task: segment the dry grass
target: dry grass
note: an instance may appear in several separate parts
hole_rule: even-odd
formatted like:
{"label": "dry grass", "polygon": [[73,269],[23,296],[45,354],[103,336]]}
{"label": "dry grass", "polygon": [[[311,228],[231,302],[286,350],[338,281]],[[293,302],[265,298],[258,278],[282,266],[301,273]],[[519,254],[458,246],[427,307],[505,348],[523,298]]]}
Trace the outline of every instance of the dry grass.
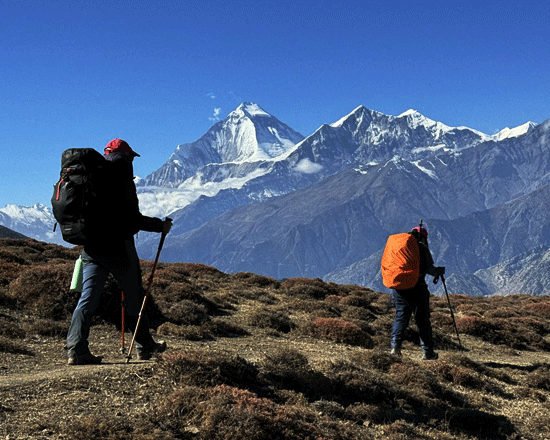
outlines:
{"label": "dry grass", "polygon": [[[393,313],[387,295],[360,286],[328,284],[319,279],[294,278],[282,281],[249,273],[225,274],[212,267],[196,264],[158,264],[148,310],[157,335],[167,338],[170,349],[153,361],[125,363],[119,351],[120,290],[110,278],[91,336],[91,350],[104,356],[104,365],[69,368],[63,355],[64,337],[78,295],[67,290],[78,249],[67,249],[30,240],[4,240],[0,240],[0,438],[87,439],[427,439],[550,439],[547,417],[550,407],[550,301],[548,297],[513,296],[485,298],[451,295],[458,328],[467,351],[460,353],[446,298],[432,297],[432,320],[440,357],[437,361],[421,362],[417,331],[413,324],[406,333],[403,358],[390,355],[388,349]],[[152,262],[142,261],[143,279],[147,282]]]}

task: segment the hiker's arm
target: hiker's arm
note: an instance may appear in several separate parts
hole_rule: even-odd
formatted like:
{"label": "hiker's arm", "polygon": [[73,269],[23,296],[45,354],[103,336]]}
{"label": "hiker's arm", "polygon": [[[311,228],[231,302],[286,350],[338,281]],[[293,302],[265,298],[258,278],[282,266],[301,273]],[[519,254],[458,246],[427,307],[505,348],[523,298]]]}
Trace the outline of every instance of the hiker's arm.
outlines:
{"label": "hiker's arm", "polygon": [[140,214],[140,221],[139,226],[140,230],[151,232],[157,232],[167,234],[170,232],[172,225],[172,220],[168,218],[166,220],[162,220],[158,218],[147,217]]}
{"label": "hiker's arm", "polygon": [[423,273],[428,274],[436,278],[445,274],[445,267],[436,267],[434,264],[433,258],[430,251],[428,247],[420,244],[421,260],[421,273],[424,269]]}
{"label": "hiker's arm", "polygon": [[420,272],[424,274],[428,274],[436,277],[436,268],[434,264],[433,258],[430,251],[428,247],[422,243],[419,243],[420,261]]}
{"label": "hiker's arm", "polygon": [[144,231],[162,233],[164,230],[164,222],[160,218],[156,218],[145,216],[140,213],[139,223],[138,224],[139,230]]}

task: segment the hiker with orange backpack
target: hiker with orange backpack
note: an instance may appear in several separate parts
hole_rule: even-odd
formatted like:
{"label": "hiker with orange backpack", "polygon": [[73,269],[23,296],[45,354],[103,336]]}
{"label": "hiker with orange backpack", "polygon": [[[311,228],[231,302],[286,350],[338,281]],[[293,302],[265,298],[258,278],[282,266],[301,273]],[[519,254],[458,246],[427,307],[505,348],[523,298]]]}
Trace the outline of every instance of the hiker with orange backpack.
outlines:
{"label": "hiker with orange backpack", "polygon": [[445,267],[435,267],[431,253],[428,246],[428,232],[421,224],[407,233],[391,235],[388,239],[381,264],[384,284],[389,288],[393,289],[393,298],[396,309],[396,313],[391,336],[391,353],[400,356],[404,332],[408,326],[413,311],[419,334],[424,360],[433,360],[438,358],[438,354],[434,350],[434,343],[430,318],[429,291],[425,279],[426,274],[432,275],[435,279],[445,274]]}

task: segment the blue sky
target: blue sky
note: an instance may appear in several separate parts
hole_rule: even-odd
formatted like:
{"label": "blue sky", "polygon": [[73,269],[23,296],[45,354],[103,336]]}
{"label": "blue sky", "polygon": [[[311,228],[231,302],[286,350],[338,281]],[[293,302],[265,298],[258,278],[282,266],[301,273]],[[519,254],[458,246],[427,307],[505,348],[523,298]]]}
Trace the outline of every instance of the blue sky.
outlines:
{"label": "blue sky", "polygon": [[550,9],[546,1],[442,1],[206,0],[110,1],[57,0],[0,0],[0,205],[48,203],[59,172],[61,151],[71,147],[94,147],[100,151],[111,138],[121,137],[143,156],[135,161],[135,173],[143,177],[163,164],[178,144],[196,140],[243,101],[252,101],[306,136],[323,124],[334,122],[360,105],[395,116],[412,107],[428,117],[451,126],[467,126],[489,134],[530,121],[539,123],[550,117]]}

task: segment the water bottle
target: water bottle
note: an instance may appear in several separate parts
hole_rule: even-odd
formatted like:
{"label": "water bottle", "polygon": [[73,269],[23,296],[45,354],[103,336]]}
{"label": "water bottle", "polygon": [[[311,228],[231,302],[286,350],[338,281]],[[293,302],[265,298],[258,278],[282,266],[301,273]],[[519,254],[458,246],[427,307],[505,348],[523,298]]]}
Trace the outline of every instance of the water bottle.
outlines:
{"label": "water bottle", "polygon": [[74,269],[71,283],[70,290],[82,293],[83,287],[83,269],[82,258],[81,256],[76,260]]}

